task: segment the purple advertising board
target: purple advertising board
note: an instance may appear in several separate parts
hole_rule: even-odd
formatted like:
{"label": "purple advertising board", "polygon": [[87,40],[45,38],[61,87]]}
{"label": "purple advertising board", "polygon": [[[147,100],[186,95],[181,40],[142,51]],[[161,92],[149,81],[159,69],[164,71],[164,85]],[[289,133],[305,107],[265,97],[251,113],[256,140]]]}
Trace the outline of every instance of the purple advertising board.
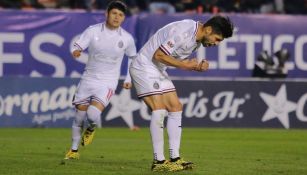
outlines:
{"label": "purple advertising board", "polygon": [[[202,79],[204,80],[174,80],[178,95],[183,106],[183,127],[241,127],[264,128],[307,128],[307,81],[284,81],[286,80],[274,81],[247,79],[238,81],[226,80],[215,81]],[[17,77],[11,78],[7,77],[5,78],[0,78],[0,127],[71,127],[72,121],[75,116],[74,108],[71,104],[79,79],[75,78],[27,78]],[[150,112],[144,103],[139,100],[136,96],[134,88],[130,90],[123,89],[119,86],[106,109],[103,113],[101,119],[101,123],[103,127],[121,127],[126,126],[131,128],[135,126],[148,127],[151,116]]]}
{"label": "purple advertising board", "polygon": [[[101,22],[105,19],[103,12],[97,12],[93,13],[83,12],[47,11],[19,11],[15,10],[9,11],[0,11],[0,76],[19,76],[40,77],[44,76],[51,77],[79,77],[83,70],[86,61],[87,53],[83,54],[82,58],[75,60],[70,56],[70,47],[79,34],[90,25]],[[235,33],[233,37],[222,42],[218,47],[210,48],[206,48],[201,47],[193,56],[209,59],[210,65],[210,71],[203,73],[190,72],[173,69],[169,69],[169,74],[173,76],[233,77],[250,77],[258,54],[263,50],[267,50],[270,55],[283,48],[290,50],[290,60],[287,61],[286,68],[289,70],[288,77],[293,78],[307,78],[307,16],[267,15],[229,14],[235,25]],[[134,36],[138,49],[147,41],[149,37],[161,27],[170,22],[185,19],[192,19],[203,22],[210,18],[210,14],[198,15],[177,14],[171,15],[159,15],[141,14],[139,15],[127,17],[123,27]],[[122,70],[123,75],[126,71],[126,62],[123,63]]]}

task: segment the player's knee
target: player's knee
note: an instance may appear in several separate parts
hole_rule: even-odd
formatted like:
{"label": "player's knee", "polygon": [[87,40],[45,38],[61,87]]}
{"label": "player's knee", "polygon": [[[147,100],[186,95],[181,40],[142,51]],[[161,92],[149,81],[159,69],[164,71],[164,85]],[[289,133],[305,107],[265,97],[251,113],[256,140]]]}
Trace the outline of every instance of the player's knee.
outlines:
{"label": "player's knee", "polygon": [[83,126],[84,120],[84,119],[79,118],[81,117],[76,117],[73,122],[73,126],[79,127]]}
{"label": "player's knee", "polygon": [[98,124],[100,118],[101,112],[97,107],[90,105],[87,110],[87,114],[89,123],[92,124]]}
{"label": "player's knee", "polygon": [[155,103],[150,107],[152,111],[158,110],[162,110],[166,109],[166,106],[163,104],[157,103],[156,105]]}
{"label": "player's knee", "polygon": [[73,126],[80,127],[82,127],[85,119],[86,117],[86,111],[82,111],[77,109],[76,112],[75,117],[73,122]]}
{"label": "player's knee", "polygon": [[148,108],[152,110],[150,111],[161,110],[166,109],[166,106],[163,101],[162,96],[158,95],[154,95],[152,96],[148,96],[143,98],[144,101]]}
{"label": "player's knee", "polygon": [[178,101],[177,103],[173,103],[167,107],[167,110],[170,112],[175,112],[182,111],[183,107],[183,105]]}

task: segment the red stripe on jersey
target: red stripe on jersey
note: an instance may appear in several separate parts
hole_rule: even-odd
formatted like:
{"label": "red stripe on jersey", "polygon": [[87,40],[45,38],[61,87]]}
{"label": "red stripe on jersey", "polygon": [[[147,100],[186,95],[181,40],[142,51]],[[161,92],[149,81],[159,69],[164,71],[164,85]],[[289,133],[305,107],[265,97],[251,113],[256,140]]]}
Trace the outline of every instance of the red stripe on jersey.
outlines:
{"label": "red stripe on jersey", "polygon": [[169,55],[170,55],[170,54],[167,49],[166,50],[162,44],[160,47],[159,47],[164,54]]}

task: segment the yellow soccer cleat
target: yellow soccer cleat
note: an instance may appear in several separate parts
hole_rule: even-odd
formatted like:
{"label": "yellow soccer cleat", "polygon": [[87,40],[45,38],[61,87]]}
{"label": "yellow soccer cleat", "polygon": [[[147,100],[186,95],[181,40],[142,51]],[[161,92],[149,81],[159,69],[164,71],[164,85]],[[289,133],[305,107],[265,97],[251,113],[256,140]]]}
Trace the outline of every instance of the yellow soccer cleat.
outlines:
{"label": "yellow soccer cleat", "polygon": [[82,146],[86,146],[92,143],[94,137],[95,131],[96,130],[90,131],[89,129],[85,129],[87,130],[83,133],[81,144]]}
{"label": "yellow soccer cleat", "polygon": [[155,172],[172,172],[179,171],[183,170],[183,166],[180,165],[169,161],[167,160],[162,161],[164,162],[159,162],[155,160],[152,165],[151,170]]}
{"label": "yellow soccer cleat", "polygon": [[171,161],[170,162],[178,164],[182,166],[184,170],[188,170],[193,169],[195,165],[191,162],[183,160],[183,158],[178,157],[174,159],[169,160]]}
{"label": "yellow soccer cleat", "polygon": [[69,150],[66,154],[64,158],[65,160],[72,159],[79,159],[80,156],[78,152],[74,152],[71,150]]}

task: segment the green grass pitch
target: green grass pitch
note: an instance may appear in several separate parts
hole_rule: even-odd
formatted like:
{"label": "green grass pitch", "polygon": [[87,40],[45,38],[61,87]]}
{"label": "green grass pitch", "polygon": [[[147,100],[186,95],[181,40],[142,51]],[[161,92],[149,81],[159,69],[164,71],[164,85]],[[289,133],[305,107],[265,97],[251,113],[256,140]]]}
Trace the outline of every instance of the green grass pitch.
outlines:
{"label": "green grass pitch", "polygon": [[[181,150],[182,156],[187,160],[193,161],[196,165],[195,169],[191,171],[185,171],[173,173],[154,173],[150,171],[152,159],[152,150],[149,131],[148,128],[143,128],[139,131],[133,132],[125,128],[105,128],[99,129],[95,136],[93,143],[85,148],[80,147],[80,160],[67,161],[63,162],[63,158],[70,145],[70,141],[71,129],[32,129],[2,128],[0,131],[0,175],[9,175],[13,174],[20,175],[59,175],[63,174],[72,175],[98,174],[105,175],[139,175],[162,174],[182,174],[205,175],[307,175],[307,130],[259,129],[228,129],[206,128],[184,128]],[[165,152],[166,157],[169,152]]]}

